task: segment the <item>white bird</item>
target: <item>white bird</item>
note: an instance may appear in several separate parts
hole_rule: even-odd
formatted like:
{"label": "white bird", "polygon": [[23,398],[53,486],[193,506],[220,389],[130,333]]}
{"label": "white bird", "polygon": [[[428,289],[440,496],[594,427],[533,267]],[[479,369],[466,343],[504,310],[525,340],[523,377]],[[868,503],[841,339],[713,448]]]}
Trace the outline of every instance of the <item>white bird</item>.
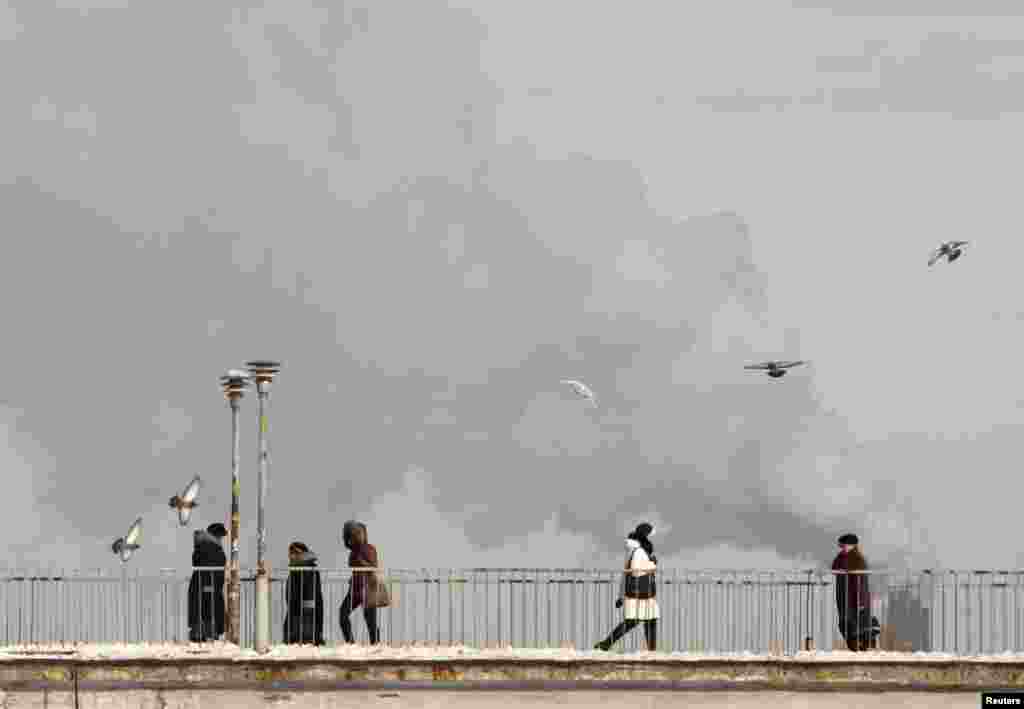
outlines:
{"label": "white bird", "polygon": [[943,258],[947,258],[947,263],[951,263],[962,255],[963,247],[969,244],[967,241],[949,241],[940,245],[932,254],[928,262],[929,268]]}
{"label": "white bird", "polygon": [[170,498],[169,506],[178,511],[179,522],[181,526],[187,526],[189,522],[192,511],[199,503],[195,501],[201,486],[201,480],[199,475],[196,475],[190,482],[180,496],[176,495]]}
{"label": "white bird", "polygon": [[131,557],[134,551],[140,548],[142,518],[139,516],[133,524],[126,536],[115,540],[111,548],[115,554],[119,555],[122,562],[127,562]]}
{"label": "white bird", "polygon": [[592,405],[596,408],[597,404],[595,395],[591,389],[581,381],[572,379],[564,379],[559,381],[560,383],[568,386],[572,389],[574,393],[581,397],[590,401]]}

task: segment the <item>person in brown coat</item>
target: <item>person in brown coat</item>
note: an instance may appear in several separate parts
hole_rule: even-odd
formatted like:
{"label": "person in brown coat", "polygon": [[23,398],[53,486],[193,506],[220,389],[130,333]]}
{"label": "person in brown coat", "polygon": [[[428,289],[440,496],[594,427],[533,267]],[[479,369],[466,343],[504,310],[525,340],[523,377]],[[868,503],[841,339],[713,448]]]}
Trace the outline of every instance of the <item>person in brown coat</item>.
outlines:
{"label": "person in brown coat", "polygon": [[859,541],[855,534],[845,534],[838,538],[839,551],[832,564],[836,589],[837,614],[840,632],[851,651],[863,651],[869,648],[873,627],[870,613],[871,603],[867,562],[858,547]]}
{"label": "person in brown coat", "polygon": [[[353,611],[362,605],[364,619],[366,623],[371,644],[380,643],[380,635],[377,620],[377,608],[367,606],[367,591],[373,572],[353,572],[349,590],[341,605],[339,612],[340,626],[346,643],[354,643],[350,616]],[[354,568],[375,568],[378,564],[378,555],[375,547],[368,543],[367,527],[362,523],[350,520],[344,524],[342,535],[343,543],[350,551],[348,566]]]}

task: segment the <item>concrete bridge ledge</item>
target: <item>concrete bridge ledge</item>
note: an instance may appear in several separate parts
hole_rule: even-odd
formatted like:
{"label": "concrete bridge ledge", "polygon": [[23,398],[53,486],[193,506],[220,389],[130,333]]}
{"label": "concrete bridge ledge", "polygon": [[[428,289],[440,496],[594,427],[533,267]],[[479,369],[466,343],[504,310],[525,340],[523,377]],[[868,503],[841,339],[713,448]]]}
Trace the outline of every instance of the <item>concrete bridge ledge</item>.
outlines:
{"label": "concrete bridge ledge", "polygon": [[288,691],[295,692],[361,690],[402,690],[539,691],[566,690],[725,691],[882,692],[903,691],[976,692],[992,689],[1024,689],[1024,660],[1006,661],[938,660],[840,661],[817,662],[787,658],[735,661],[719,660],[663,660],[655,663],[615,660],[506,660],[484,659],[436,660],[354,660],[178,659],[98,660],[25,658],[0,662],[0,687],[7,691],[106,692],[155,690]]}

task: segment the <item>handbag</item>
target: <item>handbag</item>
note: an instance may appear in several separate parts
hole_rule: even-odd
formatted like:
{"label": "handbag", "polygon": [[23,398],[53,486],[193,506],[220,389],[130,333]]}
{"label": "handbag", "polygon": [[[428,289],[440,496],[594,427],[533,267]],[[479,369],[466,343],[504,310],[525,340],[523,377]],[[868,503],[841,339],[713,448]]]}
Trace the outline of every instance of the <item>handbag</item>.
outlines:
{"label": "handbag", "polygon": [[[375,570],[369,576],[367,587],[365,604],[367,608],[384,608],[391,606],[391,597],[386,583],[382,577],[379,570]],[[378,569],[382,566],[378,552]]]}
{"label": "handbag", "polygon": [[625,595],[630,598],[647,599],[656,597],[656,586],[655,575],[653,573],[640,576],[627,575],[626,580]]}
{"label": "handbag", "polygon": [[[625,580],[624,595],[631,598],[647,599],[656,597],[656,589],[655,572],[638,576],[634,576],[630,573],[626,574]],[[627,570],[629,569],[632,559],[635,554],[635,549],[627,563]]]}

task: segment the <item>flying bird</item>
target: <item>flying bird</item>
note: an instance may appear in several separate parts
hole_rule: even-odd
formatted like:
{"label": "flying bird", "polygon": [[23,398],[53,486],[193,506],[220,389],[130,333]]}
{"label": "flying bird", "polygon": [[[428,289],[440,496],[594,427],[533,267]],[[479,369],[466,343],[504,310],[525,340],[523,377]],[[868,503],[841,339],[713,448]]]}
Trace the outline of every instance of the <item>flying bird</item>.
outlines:
{"label": "flying bird", "polygon": [[749,370],[759,370],[766,371],[769,377],[780,378],[784,376],[789,368],[804,365],[806,361],[768,361],[762,363],[747,365],[743,368]]}
{"label": "flying bird", "polygon": [[192,511],[199,504],[195,500],[198,494],[201,484],[200,476],[196,475],[186,487],[180,496],[176,495],[170,498],[169,505],[172,509],[177,509],[179,520],[181,526],[187,526],[189,522]]}
{"label": "flying bird", "polygon": [[943,258],[947,258],[947,263],[951,263],[962,255],[963,247],[969,244],[967,241],[949,241],[940,245],[932,254],[928,262],[929,268]]}
{"label": "flying bird", "polygon": [[569,386],[575,394],[591,402],[592,406],[596,407],[597,405],[595,396],[592,390],[585,384],[578,380],[568,379],[560,380],[561,384]]}
{"label": "flying bird", "polygon": [[129,531],[125,537],[119,538],[112,543],[112,549],[115,554],[120,556],[121,562],[127,562],[135,551],[140,548],[142,518],[140,516],[132,525]]}

